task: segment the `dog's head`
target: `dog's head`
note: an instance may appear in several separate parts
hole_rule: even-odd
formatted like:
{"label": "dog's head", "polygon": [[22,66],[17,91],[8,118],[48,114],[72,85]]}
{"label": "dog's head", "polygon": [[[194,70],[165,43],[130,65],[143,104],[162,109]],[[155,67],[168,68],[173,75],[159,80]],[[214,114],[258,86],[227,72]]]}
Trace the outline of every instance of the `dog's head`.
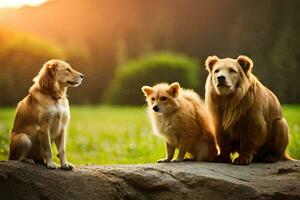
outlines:
{"label": "dog's head", "polygon": [[64,88],[69,86],[76,87],[82,82],[83,78],[83,74],[75,70],[67,63],[61,60],[53,59],[54,60],[50,60],[44,64],[42,68],[37,77],[34,78],[34,82],[35,82],[39,83],[40,87],[47,90],[53,90],[55,87]]}
{"label": "dog's head", "polygon": [[152,87],[148,86],[143,86],[142,89],[143,92],[146,97],[146,102],[147,100],[148,105],[154,112],[158,113],[162,113],[166,114],[174,111],[178,106],[177,98],[179,94],[180,90],[180,86],[178,82],[175,82],[171,84],[170,85],[165,83],[158,84]]}
{"label": "dog's head", "polygon": [[230,94],[235,93],[240,86],[244,87],[246,85],[243,82],[247,81],[251,72],[253,66],[253,62],[249,57],[240,55],[237,59],[228,58],[220,59],[216,56],[209,56],[206,60],[205,64],[211,78],[212,85],[218,95],[226,95]]}

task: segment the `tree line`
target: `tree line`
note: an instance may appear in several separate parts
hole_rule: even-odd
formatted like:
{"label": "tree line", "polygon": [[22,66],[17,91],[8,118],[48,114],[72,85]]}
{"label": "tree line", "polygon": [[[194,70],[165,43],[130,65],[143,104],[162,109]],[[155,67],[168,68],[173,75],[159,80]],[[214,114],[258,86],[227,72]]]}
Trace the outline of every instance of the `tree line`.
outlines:
{"label": "tree line", "polygon": [[[196,89],[203,97],[204,91],[204,85],[207,74],[204,68],[204,62],[207,56],[214,55],[221,57],[236,57],[242,53],[254,59],[254,72],[262,82],[274,92],[283,103],[300,103],[300,94],[298,73],[300,75],[300,53],[299,46],[300,22],[299,1],[295,0],[282,1],[278,0],[253,1],[239,0],[214,0],[208,1],[200,0],[168,0],[164,1],[156,0],[147,1],[117,0],[93,0],[81,1],[60,0],[51,2],[40,7],[32,8],[25,8],[18,11],[4,13],[0,14],[0,25],[32,33],[43,39],[36,39],[36,36],[20,36],[8,39],[16,33],[7,33],[6,28],[0,30],[0,43],[0,90],[1,94],[0,105],[15,105],[26,93],[33,77],[38,71],[42,63],[48,59],[54,57],[65,59],[86,75],[82,86],[70,91],[71,102],[79,104],[94,104],[102,102],[105,93],[116,73],[118,67],[149,53],[165,50],[182,54],[197,60],[199,67],[199,85]],[[65,10],[66,6],[69,10],[63,21],[55,13]],[[43,18],[36,18],[42,14]]]}

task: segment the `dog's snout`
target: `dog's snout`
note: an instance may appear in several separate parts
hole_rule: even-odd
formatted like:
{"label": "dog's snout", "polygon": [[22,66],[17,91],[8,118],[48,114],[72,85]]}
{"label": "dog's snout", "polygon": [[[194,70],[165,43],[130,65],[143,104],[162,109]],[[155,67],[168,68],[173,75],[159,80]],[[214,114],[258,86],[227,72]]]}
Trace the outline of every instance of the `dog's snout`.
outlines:
{"label": "dog's snout", "polygon": [[221,75],[217,77],[218,82],[220,83],[224,83],[225,81],[225,76]]}
{"label": "dog's snout", "polygon": [[154,111],[157,112],[159,111],[159,108],[156,104],[153,108]]}
{"label": "dog's snout", "polygon": [[82,74],[78,75],[81,76],[79,77],[83,79],[84,75]]}

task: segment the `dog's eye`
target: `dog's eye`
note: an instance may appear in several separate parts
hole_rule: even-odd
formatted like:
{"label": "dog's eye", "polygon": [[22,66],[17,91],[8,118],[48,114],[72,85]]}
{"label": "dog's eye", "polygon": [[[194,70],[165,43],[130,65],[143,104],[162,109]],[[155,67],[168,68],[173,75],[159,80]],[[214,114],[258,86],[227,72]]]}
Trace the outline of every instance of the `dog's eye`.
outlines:
{"label": "dog's eye", "polygon": [[66,69],[68,70],[66,71],[71,72],[71,69],[69,68]]}
{"label": "dog's eye", "polygon": [[238,73],[233,69],[229,69],[229,72],[232,73]]}
{"label": "dog's eye", "polygon": [[154,101],[156,99],[152,97],[151,100]]}
{"label": "dog's eye", "polygon": [[219,69],[217,69],[213,72],[216,73],[220,72],[219,71]]}
{"label": "dog's eye", "polygon": [[159,99],[162,101],[168,100],[167,99],[167,97],[163,96]]}

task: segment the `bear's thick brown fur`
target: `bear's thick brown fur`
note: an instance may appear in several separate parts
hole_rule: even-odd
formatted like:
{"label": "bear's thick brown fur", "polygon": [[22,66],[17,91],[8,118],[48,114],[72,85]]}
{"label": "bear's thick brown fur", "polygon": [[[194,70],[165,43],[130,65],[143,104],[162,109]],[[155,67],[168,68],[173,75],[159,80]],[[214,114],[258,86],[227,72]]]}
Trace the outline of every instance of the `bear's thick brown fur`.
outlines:
{"label": "bear's thick brown fur", "polygon": [[206,61],[206,68],[209,73],[206,83],[206,95],[205,100],[209,109],[215,129],[217,139],[220,149],[220,153],[215,159],[216,162],[231,162],[230,154],[234,152],[239,152],[239,157],[234,160],[233,164],[244,165],[249,165],[252,161],[259,162],[273,162],[290,159],[285,151],[288,144],[288,124],[283,116],[280,104],[276,96],[259,81],[251,72],[253,65],[252,60],[246,56],[240,56],[236,59],[226,58],[221,60],[216,56],[209,56]]}

